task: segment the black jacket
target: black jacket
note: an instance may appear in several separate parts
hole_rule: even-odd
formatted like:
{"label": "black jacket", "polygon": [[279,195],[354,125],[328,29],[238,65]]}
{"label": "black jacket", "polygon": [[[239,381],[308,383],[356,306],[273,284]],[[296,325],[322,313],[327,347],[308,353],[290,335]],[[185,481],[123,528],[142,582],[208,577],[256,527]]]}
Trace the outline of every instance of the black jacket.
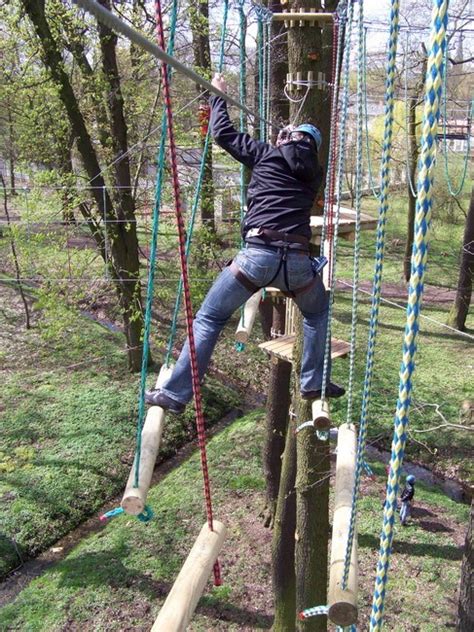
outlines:
{"label": "black jacket", "polygon": [[408,483],[407,482],[401,494],[401,502],[410,501],[414,498],[415,490],[414,485]]}
{"label": "black jacket", "polygon": [[278,148],[264,142],[252,139],[250,135],[238,132],[230,121],[225,101],[220,97],[212,96],[210,101],[211,105],[211,131],[216,143],[236,159],[251,169],[252,174],[247,193],[247,212],[242,229],[244,233],[251,228],[262,227],[283,232],[290,232],[310,238],[310,211],[322,180],[323,173],[318,161],[317,153],[313,145],[305,141],[291,142]]}

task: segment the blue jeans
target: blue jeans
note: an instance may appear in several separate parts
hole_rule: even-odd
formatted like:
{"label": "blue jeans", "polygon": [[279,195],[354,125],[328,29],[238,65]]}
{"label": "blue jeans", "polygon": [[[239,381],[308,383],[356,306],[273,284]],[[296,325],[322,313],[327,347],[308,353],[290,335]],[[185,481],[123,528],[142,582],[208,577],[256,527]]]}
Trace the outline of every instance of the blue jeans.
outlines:
{"label": "blue jeans", "polygon": [[[213,351],[221,331],[234,312],[249,299],[252,293],[237,280],[227,266],[218,277],[208,293],[194,320],[193,326],[200,379],[205,374]],[[328,294],[319,275],[310,289],[297,295],[294,299],[304,317],[303,331],[304,339],[300,381],[301,391],[312,391],[321,389],[329,301]],[[263,287],[269,285],[287,291],[284,275],[283,264],[275,278],[281,259],[281,253],[269,248],[248,245],[237,254],[234,261],[244,273],[256,286]],[[184,346],[171,376],[161,389],[164,394],[186,405],[193,396],[188,339]],[[305,286],[314,278],[310,257],[290,250],[287,257],[287,272],[290,291]]]}

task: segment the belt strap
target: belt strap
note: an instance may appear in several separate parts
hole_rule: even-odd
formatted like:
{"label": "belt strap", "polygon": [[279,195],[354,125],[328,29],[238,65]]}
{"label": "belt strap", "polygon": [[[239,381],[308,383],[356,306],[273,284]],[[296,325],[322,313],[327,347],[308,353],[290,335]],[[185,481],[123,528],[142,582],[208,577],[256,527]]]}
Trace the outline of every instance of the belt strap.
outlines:
{"label": "belt strap", "polygon": [[233,260],[230,265],[230,269],[234,276],[245,288],[253,293],[255,293],[261,289],[261,288],[255,285],[244,273]]}
{"label": "belt strap", "polygon": [[247,231],[245,238],[254,237],[259,237],[265,240],[274,241],[281,241],[289,243],[298,243],[307,246],[309,245],[309,239],[303,236],[296,234],[277,231],[260,227],[258,228],[253,228]]}

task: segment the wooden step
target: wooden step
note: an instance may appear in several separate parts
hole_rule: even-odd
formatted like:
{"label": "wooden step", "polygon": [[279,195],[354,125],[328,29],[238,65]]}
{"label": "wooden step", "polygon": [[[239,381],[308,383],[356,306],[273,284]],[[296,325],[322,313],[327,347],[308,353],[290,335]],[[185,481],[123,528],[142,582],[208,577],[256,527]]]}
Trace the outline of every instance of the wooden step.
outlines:
{"label": "wooden step", "polygon": [[[268,354],[292,363],[294,340],[295,342],[295,335],[285,335],[259,344],[259,347]],[[350,344],[347,342],[336,338],[332,338],[331,345],[331,355],[332,359],[339,357],[346,357],[350,352]]]}

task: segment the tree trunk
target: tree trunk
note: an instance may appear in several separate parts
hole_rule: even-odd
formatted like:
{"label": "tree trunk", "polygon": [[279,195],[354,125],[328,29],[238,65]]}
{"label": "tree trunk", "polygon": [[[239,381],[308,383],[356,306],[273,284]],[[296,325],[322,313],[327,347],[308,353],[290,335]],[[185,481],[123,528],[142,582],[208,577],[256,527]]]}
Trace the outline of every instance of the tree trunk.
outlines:
{"label": "tree trunk", "polygon": [[296,441],[293,424],[288,424],[282,466],[274,529],[272,541],[272,571],[275,606],[274,622],[272,628],[273,632],[294,632],[296,628],[296,593],[294,560],[296,500],[295,495],[296,447]]}
{"label": "tree trunk", "polygon": [[[266,433],[263,453],[264,471],[266,482],[266,505],[264,514],[265,526],[272,528],[275,522],[276,509],[282,464],[282,456],[284,449],[290,399],[291,364],[272,356],[269,379],[266,412]],[[271,58],[270,73],[270,120],[281,125],[287,124],[289,115],[289,103],[283,91],[288,69],[286,36],[275,38],[285,33],[287,29],[282,22],[272,21],[270,29],[270,54]],[[285,301],[279,301],[273,305],[272,329],[277,336],[285,332]],[[278,586],[280,581],[286,582],[285,574],[279,571],[274,574],[275,593],[286,594],[286,589]],[[260,306],[260,314],[264,335],[268,334],[266,301]],[[271,0],[266,0],[265,5],[274,12],[282,12],[282,3]],[[278,551],[278,546],[285,546],[286,541],[276,538],[280,544],[274,543],[276,557],[287,554]],[[271,141],[276,142],[278,130],[271,127]],[[293,617],[294,611],[294,596],[290,607]]]}
{"label": "tree trunk", "polygon": [[[404,258],[404,276],[407,283],[410,279],[411,271],[411,257],[413,245],[414,231],[414,224],[416,208],[416,179],[418,155],[419,151],[416,136],[416,118],[417,96],[411,96],[407,105],[409,109],[408,118],[409,151],[408,164],[408,178],[407,187],[408,205],[407,228],[407,233]],[[409,182],[413,183],[414,193],[413,192]]]}
{"label": "tree trunk", "polygon": [[471,508],[468,528],[466,536],[464,553],[461,571],[461,576],[459,592],[458,611],[458,618],[456,626],[457,632],[471,632],[474,628],[474,552],[472,539],[474,515],[474,501],[471,501]]}
{"label": "tree trunk", "polygon": [[[296,611],[315,605],[327,604],[328,557],[329,452],[328,442],[319,441],[312,430],[305,429],[297,437],[296,510],[296,537],[295,558],[296,580]],[[299,114],[298,123],[308,122],[316,124],[323,131],[323,143],[319,155],[322,166],[327,164],[331,110],[330,93],[328,84],[331,80],[332,68],[332,23],[314,26],[306,24],[302,27],[289,28],[288,47],[289,73],[301,72],[305,80],[308,71],[313,71],[315,80],[323,71],[326,83],[310,89]],[[293,406],[297,413],[297,424],[302,423],[311,417],[310,403],[300,399],[299,380],[303,339],[302,318],[300,314],[296,320],[296,340],[293,355],[293,366],[295,373],[295,389]],[[326,617],[319,616],[298,622],[298,630],[322,631],[327,629]],[[297,0],[292,8],[297,11],[306,6],[303,0]],[[325,11],[333,11],[337,2],[326,2]],[[301,104],[291,104],[290,109],[293,118]],[[316,8],[321,10],[321,3],[317,3]]]}
{"label": "tree trunk", "polygon": [[460,267],[455,301],[451,311],[449,321],[451,325],[461,331],[465,331],[465,326],[466,320],[469,310],[472,292],[472,284],[474,272],[474,186],[471,191],[471,196],[469,209],[466,218],[461,254]]}
{"label": "tree trunk", "polygon": [[12,196],[16,195],[15,184],[15,133],[12,116],[10,102],[8,99],[7,107],[8,129],[8,152],[9,170],[10,188],[10,192]]}
{"label": "tree trunk", "polygon": [[[104,77],[107,88],[107,97],[111,134],[111,143],[115,159],[114,170],[115,189],[113,194],[117,218],[117,240],[112,243],[112,251],[115,262],[115,269],[118,269],[119,296],[123,315],[128,348],[129,368],[134,371],[140,370],[142,350],[141,334],[143,329],[143,311],[142,306],[137,231],[137,226],[128,155],[127,128],[124,113],[124,105],[116,56],[117,35],[99,21],[98,26]],[[111,0],[98,0],[104,7],[111,11]]]}
{"label": "tree trunk", "polygon": [[[272,355],[271,361],[266,408],[266,431],[263,452],[263,462],[266,485],[266,504],[264,514],[266,527],[273,528],[274,524],[282,464],[282,456],[285,446],[285,439],[288,420],[288,412],[290,401],[291,364]],[[275,336],[283,335],[285,327],[285,303],[281,301],[274,304],[273,332]]]}
{"label": "tree trunk", "polygon": [[[89,181],[93,183],[92,194],[99,211],[100,217],[106,219],[111,257],[110,265],[123,314],[124,328],[127,342],[128,362],[130,370],[139,370],[141,365],[141,337],[143,318],[139,278],[138,249],[133,201],[130,191],[130,181],[128,159],[119,161],[115,166],[115,183],[123,183],[126,189],[115,194],[117,208],[116,210],[102,176],[97,155],[67,73],[64,68],[61,53],[48,25],[44,10],[44,4],[33,0],[22,0],[22,4],[33,25],[38,36],[45,64],[58,87],[59,95],[67,114]],[[114,49],[116,38],[111,31],[99,25],[102,41],[103,65],[109,89],[109,104],[111,119],[111,131],[110,135],[116,155],[121,155],[126,144],[126,128],[123,116],[122,100],[118,78]],[[105,253],[108,249],[103,247],[100,252]],[[97,229],[94,234],[97,239]],[[105,0],[104,5],[109,6]]]}
{"label": "tree trunk", "polygon": [[[190,21],[192,33],[194,57],[194,62],[197,72],[208,79],[211,79],[211,58],[209,36],[209,11],[208,0],[193,0],[190,4]],[[214,195],[212,158],[212,145],[210,140],[205,162],[201,194],[201,217],[202,223],[210,232],[215,232]],[[199,111],[201,131],[201,149],[204,150],[204,146],[209,118],[208,95],[207,91],[200,100]],[[201,94],[202,90],[200,86],[196,85],[197,94]]]}
{"label": "tree trunk", "polygon": [[[296,442],[297,466],[295,489],[296,493],[296,532],[295,536],[296,606],[297,612],[314,605],[326,605],[327,599],[328,563],[329,505],[329,477],[330,473],[329,442],[318,440],[314,430],[306,429],[298,433]],[[298,314],[296,320],[296,329],[297,335],[295,343],[293,364],[296,376],[294,398],[297,424],[311,418],[311,403],[301,399],[299,395],[299,379],[303,341],[302,315]],[[298,630],[321,632],[327,630],[327,616],[317,616],[298,622]]]}

